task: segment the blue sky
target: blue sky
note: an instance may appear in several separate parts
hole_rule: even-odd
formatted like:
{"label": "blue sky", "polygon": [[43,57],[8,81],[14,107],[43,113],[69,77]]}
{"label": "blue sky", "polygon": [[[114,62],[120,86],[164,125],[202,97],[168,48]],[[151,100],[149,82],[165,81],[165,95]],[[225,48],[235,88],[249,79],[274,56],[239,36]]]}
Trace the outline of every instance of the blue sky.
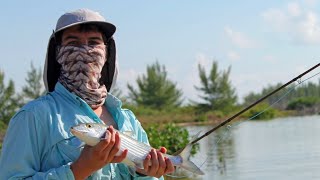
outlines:
{"label": "blue sky", "polygon": [[185,99],[197,100],[198,93],[193,87],[199,83],[197,64],[210,68],[213,60],[217,61],[220,71],[232,66],[230,77],[240,99],[251,91],[257,92],[268,85],[280,82],[284,83],[311,67],[319,62],[320,38],[320,4],[317,0],[283,1],[274,0],[266,1],[259,0],[227,1],[208,0],[196,1],[187,0],[181,1],[171,1],[167,0],[157,1],[105,1],[97,0],[85,1],[81,0],[73,1],[22,1],[13,0],[2,2],[0,14],[1,30],[0,36],[1,42],[0,47],[1,51],[0,70],[5,72],[6,80],[10,79],[14,80],[18,90],[25,84],[25,78],[31,62],[37,67],[43,67],[48,40],[59,16],[68,11],[80,8],[88,8],[98,11],[108,20],[117,26],[115,37],[117,45],[117,55],[120,68],[120,73],[117,84],[126,94],[128,82],[134,84],[137,77],[146,72],[146,66],[158,61],[167,68],[169,79],[177,83],[178,88],[183,90]]}

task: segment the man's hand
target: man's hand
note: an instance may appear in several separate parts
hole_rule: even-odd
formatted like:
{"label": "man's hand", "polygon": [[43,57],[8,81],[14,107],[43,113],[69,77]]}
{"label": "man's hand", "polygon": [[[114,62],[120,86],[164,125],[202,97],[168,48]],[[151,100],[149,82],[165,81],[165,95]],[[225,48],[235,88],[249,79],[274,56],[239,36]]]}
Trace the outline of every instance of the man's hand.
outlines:
{"label": "man's hand", "polygon": [[96,145],[92,147],[86,145],[82,151],[79,157],[70,167],[74,175],[75,179],[84,179],[86,178],[94,172],[100,169],[104,166],[109,163],[118,163],[124,160],[127,154],[128,150],[126,150],[119,156],[115,156],[116,154],[120,149],[120,138],[118,132],[116,132],[112,126],[108,127],[108,128],[106,132],[106,136],[107,138],[102,140]]}
{"label": "man's hand", "polygon": [[175,170],[173,165],[171,161],[168,158],[164,157],[163,153],[166,153],[166,148],[162,147],[158,150],[152,149],[150,153],[146,158],[144,161],[144,169],[141,169],[137,168],[136,170],[138,173],[145,174],[145,175],[159,178],[165,174],[173,172]]}

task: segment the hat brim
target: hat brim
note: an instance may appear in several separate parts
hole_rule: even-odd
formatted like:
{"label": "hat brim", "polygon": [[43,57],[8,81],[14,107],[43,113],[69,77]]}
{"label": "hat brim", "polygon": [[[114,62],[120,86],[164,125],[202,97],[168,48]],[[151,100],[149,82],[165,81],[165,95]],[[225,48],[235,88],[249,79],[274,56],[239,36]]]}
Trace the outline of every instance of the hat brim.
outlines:
{"label": "hat brim", "polygon": [[56,30],[54,33],[55,34],[64,30],[71,27],[78,25],[85,24],[89,24],[96,25],[101,28],[106,37],[107,38],[108,38],[112,37],[116,30],[116,27],[112,24],[107,22],[99,21],[86,21],[84,22],[78,22],[67,25],[62,28]]}

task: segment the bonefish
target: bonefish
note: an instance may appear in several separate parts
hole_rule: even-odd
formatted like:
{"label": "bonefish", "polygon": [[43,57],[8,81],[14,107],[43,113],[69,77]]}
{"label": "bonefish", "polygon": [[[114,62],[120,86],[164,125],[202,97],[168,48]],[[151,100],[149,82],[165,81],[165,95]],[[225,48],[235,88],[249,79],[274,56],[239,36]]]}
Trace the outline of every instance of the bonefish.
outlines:
{"label": "bonefish", "polygon": [[[122,133],[118,131],[120,138],[120,149],[117,155],[120,155],[125,149],[129,150],[125,161],[124,162],[131,167],[137,167],[143,170],[143,162],[148,154],[151,152],[152,147],[148,145],[138,141],[133,138],[127,133]],[[92,123],[82,123],[75,126],[70,129],[71,133],[74,135],[86,144],[91,146],[95,146],[103,138],[107,138],[105,133],[108,127],[104,124]],[[174,166],[180,167],[187,170],[199,175],[205,174],[192,162],[188,159],[190,155],[191,145],[192,144],[188,144],[179,155],[174,156],[168,154],[164,154],[164,156],[170,159]]]}

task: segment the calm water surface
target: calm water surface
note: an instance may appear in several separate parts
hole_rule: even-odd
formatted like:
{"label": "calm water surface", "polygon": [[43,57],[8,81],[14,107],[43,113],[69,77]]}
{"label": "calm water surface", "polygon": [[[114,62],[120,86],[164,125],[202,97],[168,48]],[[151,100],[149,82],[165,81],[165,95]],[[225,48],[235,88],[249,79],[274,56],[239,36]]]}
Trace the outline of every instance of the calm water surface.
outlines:
{"label": "calm water surface", "polygon": [[[188,179],[237,180],[320,180],[320,116],[309,116],[307,117],[296,117],[282,118],[266,121],[248,121],[232,124],[223,128],[200,141],[200,150],[195,157],[190,159],[198,165],[203,164],[201,168],[206,174],[203,176],[193,176]],[[191,126],[187,128],[191,134],[195,134],[200,131],[204,133],[213,127],[203,126]]]}

